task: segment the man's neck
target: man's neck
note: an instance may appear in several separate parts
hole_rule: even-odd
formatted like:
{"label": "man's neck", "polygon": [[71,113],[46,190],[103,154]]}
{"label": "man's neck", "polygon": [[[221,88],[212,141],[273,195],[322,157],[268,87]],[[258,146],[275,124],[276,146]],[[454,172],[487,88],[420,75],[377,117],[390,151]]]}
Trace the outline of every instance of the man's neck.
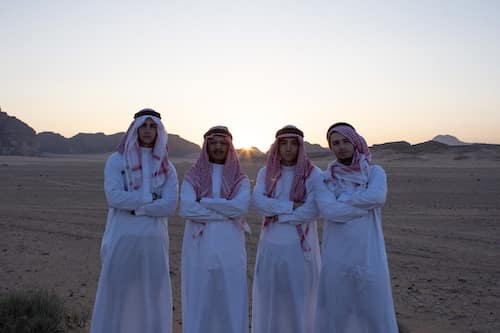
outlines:
{"label": "man's neck", "polygon": [[350,166],[352,163],[353,158],[348,158],[350,159],[339,159],[338,161],[342,164],[348,166]]}

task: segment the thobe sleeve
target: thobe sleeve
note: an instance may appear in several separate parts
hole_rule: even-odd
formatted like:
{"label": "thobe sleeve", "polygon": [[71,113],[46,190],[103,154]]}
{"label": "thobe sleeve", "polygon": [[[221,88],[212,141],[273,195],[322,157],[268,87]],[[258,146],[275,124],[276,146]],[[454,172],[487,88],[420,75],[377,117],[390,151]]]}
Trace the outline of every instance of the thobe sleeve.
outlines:
{"label": "thobe sleeve", "polygon": [[338,201],[334,193],[332,193],[324,182],[323,176],[321,176],[316,178],[314,183],[315,195],[315,200],[321,216],[326,220],[334,222],[345,223],[368,214],[368,210],[355,207]]}
{"label": "thobe sleeve", "polygon": [[272,216],[284,214],[288,214],[292,213],[293,209],[293,202],[290,200],[281,200],[273,198],[268,197],[265,193],[265,182],[266,172],[265,167],[259,171],[256,182],[252,197],[252,202],[253,206],[258,213],[264,216]]}
{"label": "thobe sleeve", "polygon": [[193,187],[188,181],[184,180],[181,187],[180,204],[179,215],[184,218],[191,220],[195,222],[206,222],[221,221],[228,220],[224,216],[212,210],[206,208],[201,205],[196,199],[196,194]]}
{"label": "thobe sleeve", "polygon": [[[116,153],[109,157],[106,163],[104,173],[104,189],[108,205],[113,208],[132,211],[147,203],[143,197],[142,191],[127,191],[125,188],[123,165],[122,158]],[[151,197],[150,201],[152,201]]]}
{"label": "thobe sleeve", "polygon": [[293,209],[292,213],[279,215],[277,223],[287,223],[295,225],[307,223],[316,220],[319,214],[316,204],[313,190],[315,179],[316,177],[320,176],[318,171],[315,170],[308,179],[306,183],[307,191],[306,200],[302,205],[295,209]]}
{"label": "thobe sleeve", "polygon": [[248,178],[242,181],[241,185],[237,194],[233,199],[217,198],[211,198],[205,197],[200,200],[200,205],[203,207],[216,212],[228,218],[236,218],[246,214],[248,211],[250,200],[250,184]]}
{"label": "thobe sleeve", "polygon": [[368,181],[367,188],[359,192],[347,193],[342,193],[337,201],[356,207],[369,210],[382,207],[385,203],[387,194],[387,184],[385,171],[379,166],[373,166],[373,168]]}
{"label": "thobe sleeve", "polygon": [[161,198],[154,201],[141,207],[144,215],[153,216],[169,216],[174,214],[177,206],[178,200],[178,179],[176,170],[173,164],[169,160],[169,168],[167,178],[165,183],[162,189]]}

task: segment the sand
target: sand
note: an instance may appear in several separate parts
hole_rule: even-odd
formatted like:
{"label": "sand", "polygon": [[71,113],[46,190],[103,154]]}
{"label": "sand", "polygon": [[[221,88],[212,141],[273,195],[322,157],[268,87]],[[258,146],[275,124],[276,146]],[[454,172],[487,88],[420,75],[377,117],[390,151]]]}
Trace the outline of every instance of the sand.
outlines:
{"label": "sand", "polygon": [[[392,281],[393,293],[398,321],[410,332],[500,332],[500,197],[500,162],[498,158],[472,158],[456,159],[445,154],[422,156],[417,158],[381,154],[374,159],[387,170],[389,185],[388,201],[383,211],[383,223]],[[105,155],[86,155],[58,156],[22,157],[0,156],[0,294],[15,289],[42,287],[55,292],[63,298],[68,308],[87,317],[91,314],[100,268],[99,250],[107,209],[102,187]],[[170,219],[170,256],[174,303],[174,332],[181,332],[180,295],[180,261],[183,220],[176,216]],[[260,220],[254,213],[248,216],[254,232],[247,239],[249,283],[252,277]],[[185,160],[174,160],[181,180],[191,161]],[[260,164],[245,162],[243,166],[253,180]],[[323,168],[328,161],[318,160],[317,164]]]}

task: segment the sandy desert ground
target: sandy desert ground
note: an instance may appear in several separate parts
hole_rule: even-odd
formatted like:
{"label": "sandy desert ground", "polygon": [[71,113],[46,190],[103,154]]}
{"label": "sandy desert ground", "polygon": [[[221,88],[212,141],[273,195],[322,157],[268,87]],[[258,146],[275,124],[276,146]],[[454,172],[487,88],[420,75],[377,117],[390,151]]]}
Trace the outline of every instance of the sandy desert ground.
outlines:
{"label": "sandy desert ground", "polygon": [[[404,158],[396,155],[380,154],[374,160],[384,166],[388,174],[389,192],[387,203],[383,213],[383,222],[392,280],[393,293],[398,320],[410,332],[418,333],[447,332],[500,332],[500,159],[454,158],[445,154]],[[64,299],[68,307],[79,313],[90,315],[93,303],[100,269],[99,248],[107,210],[102,187],[105,155],[89,156],[72,156],[22,157],[0,156],[0,293],[15,289],[42,287],[54,291]],[[174,332],[181,332],[180,299],[180,261],[183,221],[177,216],[170,219],[170,248],[174,303]],[[247,239],[249,282],[252,276],[260,221],[255,214],[249,214],[253,232]],[[174,160],[181,180],[191,162],[184,160]],[[247,162],[244,166],[250,177],[254,180],[259,164]],[[317,165],[325,167],[327,160],[318,160]]]}

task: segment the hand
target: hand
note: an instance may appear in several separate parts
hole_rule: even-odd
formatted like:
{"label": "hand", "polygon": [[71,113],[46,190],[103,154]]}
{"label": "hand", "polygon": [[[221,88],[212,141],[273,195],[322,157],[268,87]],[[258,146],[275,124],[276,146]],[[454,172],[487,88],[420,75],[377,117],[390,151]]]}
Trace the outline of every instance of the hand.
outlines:
{"label": "hand", "polygon": [[302,201],[295,201],[293,205],[293,208],[294,210],[298,208],[304,204],[304,202]]}
{"label": "hand", "polygon": [[275,216],[268,216],[267,218],[269,219],[269,223],[276,223],[274,222],[278,221],[278,215],[273,215]]}

